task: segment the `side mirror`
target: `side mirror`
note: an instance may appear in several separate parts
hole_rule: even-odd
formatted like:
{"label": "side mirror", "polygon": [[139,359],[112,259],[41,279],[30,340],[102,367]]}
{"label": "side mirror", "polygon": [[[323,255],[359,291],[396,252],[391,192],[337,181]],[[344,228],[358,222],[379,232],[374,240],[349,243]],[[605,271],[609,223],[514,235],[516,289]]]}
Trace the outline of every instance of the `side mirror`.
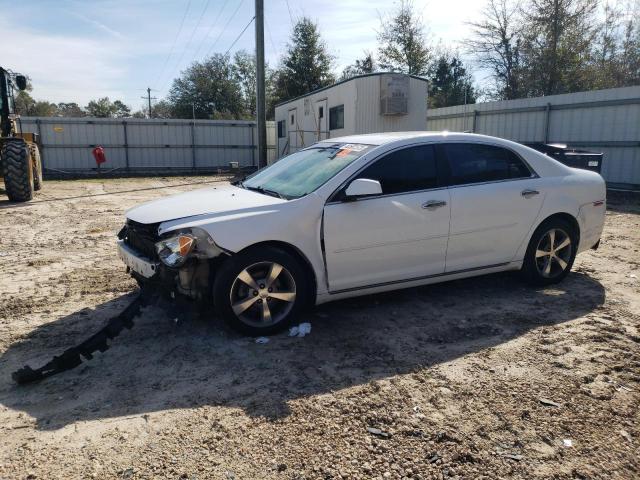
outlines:
{"label": "side mirror", "polygon": [[370,179],[360,178],[351,182],[345,191],[346,198],[351,198],[375,195],[379,195],[383,193],[381,185],[379,181]]}
{"label": "side mirror", "polygon": [[25,76],[21,75],[16,75],[15,80],[16,84],[19,90],[25,90],[27,87],[27,79]]}

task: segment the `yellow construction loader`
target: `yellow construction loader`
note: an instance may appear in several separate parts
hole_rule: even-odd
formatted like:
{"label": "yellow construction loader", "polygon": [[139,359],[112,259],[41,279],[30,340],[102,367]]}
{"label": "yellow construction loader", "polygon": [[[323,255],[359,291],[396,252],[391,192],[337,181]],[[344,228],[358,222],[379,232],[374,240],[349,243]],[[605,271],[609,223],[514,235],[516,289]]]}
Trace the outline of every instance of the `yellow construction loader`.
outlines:
{"label": "yellow construction loader", "polygon": [[4,188],[10,201],[19,202],[30,201],[33,197],[33,192],[42,188],[42,166],[38,144],[38,134],[22,132],[20,119],[16,114],[14,100],[14,89],[24,90],[28,86],[26,77],[0,67],[0,174],[4,180]]}

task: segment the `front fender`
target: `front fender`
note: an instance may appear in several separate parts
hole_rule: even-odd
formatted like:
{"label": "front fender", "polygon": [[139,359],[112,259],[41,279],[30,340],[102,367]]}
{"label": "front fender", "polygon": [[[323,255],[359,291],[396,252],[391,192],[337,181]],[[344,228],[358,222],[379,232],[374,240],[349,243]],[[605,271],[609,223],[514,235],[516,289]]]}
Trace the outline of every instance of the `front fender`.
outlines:
{"label": "front fender", "polygon": [[293,246],[305,256],[315,271],[319,292],[326,283],[320,239],[321,222],[324,203],[320,197],[313,193],[302,198],[279,204],[257,208],[250,211],[230,212],[228,214],[202,215],[164,222],[159,227],[160,234],[186,228],[197,227],[206,231],[220,248],[231,252],[238,252],[255,244],[272,241],[282,242]]}

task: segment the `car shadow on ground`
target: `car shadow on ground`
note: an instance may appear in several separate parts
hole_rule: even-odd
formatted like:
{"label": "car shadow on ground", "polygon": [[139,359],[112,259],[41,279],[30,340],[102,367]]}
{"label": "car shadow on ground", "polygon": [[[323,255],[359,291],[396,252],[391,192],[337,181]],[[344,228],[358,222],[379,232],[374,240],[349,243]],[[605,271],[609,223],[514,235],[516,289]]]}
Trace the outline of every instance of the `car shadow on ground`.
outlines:
{"label": "car shadow on ground", "polygon": [[58,429],[73,422],[143,414],[164,410],[208,406],[239,407],[249,415],[277,419],[288,415],[288,401],[359,385],[426,368],[504,343],[536,328],[558,324],[581,317],[604,303],[606,291],[597,280],[581,273],[573,273],[560,285],[544,289],[535,289],[524,285],[512,273],[487,276],[351,299],[324,305],[310,310],[299,320],[312,322],[312,333],[304,338],[291,338],[284,334],[276,335],[265,345],[229,331],[219,320],[190,319],[173,321],[159,307],[147,307],[134,328],[115,339],[111,349],[73,370],[31,385],[17,386],[10,379],[10,373],[26,363],[37,367],[99,329],[106,319],[122,309],[133,297],[129,295],[39,326],[0,355],[0,403],[8,408],[28,413],[42,430]]}

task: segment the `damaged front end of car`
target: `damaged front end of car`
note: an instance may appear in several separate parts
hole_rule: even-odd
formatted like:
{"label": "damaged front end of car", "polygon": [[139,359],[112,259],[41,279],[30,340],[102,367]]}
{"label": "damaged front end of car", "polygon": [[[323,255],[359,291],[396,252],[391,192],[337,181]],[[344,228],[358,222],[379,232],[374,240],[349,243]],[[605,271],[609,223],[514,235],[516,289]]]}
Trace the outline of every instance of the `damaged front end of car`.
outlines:
{"label": "damaged front end of car", "polygon": [[211,298],[211,287],[216,265],[228,257],[230,253],[219,247],[205,230],[195,227],[172,231],[161,235],[159,234],[160,224],[142,224],[129,219],[118,235],[118,254],[127,267],[127,271],[138,283],[143,288],[154,289],[167,294],[172,298],[182,295],[201,302],[208,302]]}
{"label": "damaged front end of car", "polygon": [[143,224],[129,219],[118,234],[118,254],[126,265],[128,273],[138,282],[140,289],[137,296],[122,312],[108,320],[103,328],[79,344],[66,350],[41,367],[34,369],[27,365],[12,374],[13,380],[20,384],[28,384],[77,367],[83,360],[91,360],[96,352],[105,352],[110,346],[110,342],[125,329],[131,329],[142,308],[151,304],[164,304],[170,311],[171,318],[175,318],[185,311],[184,301],[195,300],[195,305],[203,305],[212,301],[211,286],[216,265],[230,254],[217,246],[207,232],[199,228],[187,228],[159,235],[159,224]]}

